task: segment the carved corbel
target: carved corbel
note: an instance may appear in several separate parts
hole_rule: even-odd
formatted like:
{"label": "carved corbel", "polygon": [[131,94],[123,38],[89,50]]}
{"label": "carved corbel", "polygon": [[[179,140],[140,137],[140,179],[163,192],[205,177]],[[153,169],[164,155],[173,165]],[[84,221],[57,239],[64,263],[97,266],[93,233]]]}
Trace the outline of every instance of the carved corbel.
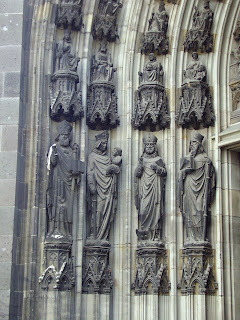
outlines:
{"label": "carved corbel", "polygon": [[65,30],[69,27],[73,30],[80,31],[81,27],[83,26],[82,19],[82,14],[81,10],[82,6],[82,0],[61,0],[61,1],[58,7],[56,22],[57,27],[64,27]]}

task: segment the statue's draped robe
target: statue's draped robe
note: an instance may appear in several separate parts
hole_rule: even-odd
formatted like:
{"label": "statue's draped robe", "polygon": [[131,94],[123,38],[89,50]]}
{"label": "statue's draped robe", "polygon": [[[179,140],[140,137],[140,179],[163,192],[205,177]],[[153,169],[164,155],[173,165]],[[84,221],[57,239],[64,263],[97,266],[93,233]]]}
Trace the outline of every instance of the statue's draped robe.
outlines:
{"label": "statue's draped robe", "polygon": [[[207,214],[207,212],[214,195],[215,191],[215,184],[216,180],[214,167],[211,161],[205,153],[200,153],[194,158],[194,162],[195,170],[190,173],[185,173],[184,169],[186,168],[187,164],[184,164],[180,171],[179,188],[180,209],[183,215],[187,231],[187,236],[189,240],[204,241],[204,209]],[[206,178],[209,173],[209,179]]]}
{"label": "statue's draped robe", "polygon": [[152,158],[143,158],[143,164],[144,168],[141,177],[135,177],[135,197],[136,207],[138,211],[140,223],[140,230],[148,232],[149,231],[155,231],[159,229],[159,222],[164,212],[164,204],[165,182],[165,177],[159,176],[152,168],[151,170],[151,165],[157,163],[161,167],[163,167],[166,175],[166,171],[162,159],[158,156]]}
{"label": "statue's draped robe", "polygon": [[49,180],[47,192],[47,201],[48,215],[50,224],[50,228],[49,232],[51,233],[57,228],[59,232],[60,232],[66,235],[70,231],[68,227],[69,224],[72,223],[72,183],[73,177],[71,168],[73,153],[72,149],[70,147],[66,148],[57,147],[57,155],[54,155],[51,151],[50,160],[50,165]]}
{"label": "statue's draped robe", "polygon": [[[91,216],[91,220],[92,228],[96,228],[96,232],[95,237],[100,240],[106,240],[109,234],[110,226],[115,214],[117,205],[117,177],[115,174],[107,176],[106,173],[107,168],[110,166],[111,162],[110,158],[108,156],[99,154],[93,152],[89,155],[88,166],[88,182],[93,183],[95,187],[96,192],[88,197],[89,201],[88,205]],[[93,225],[94,221],[94,214],[96,214],[95,225]],[[94,205],[93,201],[96,201],[96,206],[94,209]]]}

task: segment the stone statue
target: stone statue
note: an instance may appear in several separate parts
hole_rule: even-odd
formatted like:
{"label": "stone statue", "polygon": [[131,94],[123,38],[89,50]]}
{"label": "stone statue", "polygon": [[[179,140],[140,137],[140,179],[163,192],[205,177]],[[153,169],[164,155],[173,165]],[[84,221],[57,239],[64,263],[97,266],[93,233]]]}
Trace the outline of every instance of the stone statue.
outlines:
{"label": "stone statue", "polygon": [[76,57],[75,53],[73,51],[71,40],[71,32],[68,28],[64,30],[64,35],[63,40],[56,45],[56,56],[55,71],[61,71],[59,70],[66,71],[71,71],[76,72],[77,70],[78,63],[80,60],[80,58]]}
{"label": "stone statue", "polygon": [[96,141],[92,153],[89,155],[87,171],[88,201],[88,209],[90,216],[90,235],[89,240],[108,240],[111,223],[113,221],[117,206],[117,176],[120,172],[122,150],[119,148],[115,148],[113,153],[112,158],[106,155],[108,139],[109,136],[107,131],[104,131],[103,133],[96,135]]}
{"label": "stone statue", "polygon": [[94,18],[92,34],[94,39],[98,39],[101,40],[105,38],[109,41],[115,41],[118,36],[117,33],[117,27],[116,23],[119,10],[121,9],[123,5],[119,2],[116,0],[100,0],[97,14]]}
{"label": "stone statue", "polygon": [[137,232],[139,240],[161,240],[161,220],[164,213],[165,189],[165,184],[167,172],[162,159],[158,154],[157,147],[157,137],[151,133],[147,133],[143,139],[144,147],[144,151],[141,157],[140,157],[138,165],[135,171],[135,204],[138,211],[139,219],[139,229]]}
{"label": "stone statue", "polygon": [[78,147],[77,143],[71,144],[71,137],[72,127],[68,122],[64,120],[57,126],[58,134],[56,138],[56,143],[51,146],[48,154],[47,167],[49,174],[49,180],[47,192],[47,205],[48,227],[48,232],[47,237],[53,237],[57,235],[59,237],[68,237],[72,235],[73,209],[73,205],[75,189],[75,186],[80,183],[80,174],[83,173],[83,163],[79,161],[78,151]]}
{"label": "stone statue", "polygon": [[205,67],[200,61],[198,57],[198,53],[197,52],[193,52],[192,55],[192,62],[188,65],[186,69],[183,73],[183,77],[184,79],[183,83],[185,83],[196,80],[203,81],[205,82],[206,80],[207,72]]}
{"label": "stone statue", "polygon": [[146,64],[143,70],[143,72],[139,72],[140,79],[140,83],[147,82],[161,82],[162,84],[162,78],[164,73],[163,70],[161,63],[158,63],[154,54],[155,53],[150,53],[149,56],[149,60]]}
{"label": "stone statue", "polygon": [[198,51],[199,48],[203,52],[211,52],[213,47],[213,35],[211,34],[211,30],[213,22],[213,18],[214,14],[209,5],[209,1],[205,1],[202,11],[200,11],[196,6],[193,18],[192,28],[187,32],[185,41],[184,42],[184,50],[189,52],[190,51]]}
{"label": "stone statue", "polygon": [[113,81],[113,75],[116,70],[113,66],[110,53],[108,55],[107,48],[107,42],[103,40],[100,45],[99,51],[96,57],[94,55],[91,69],[92,67],[92,81],[97,81],[101,80],[106,81]]}
{"label": "stone statue", "polygon": [[182,158],[180,167],[179,190],[180,205],[179,206],[183,216],[186,229],[187,238],[187,242],[191,243],[198,242],[206,242],[207,228],[209,217],[209,208],[214,197],[216,185],[215,170],[211,160],[208,157],[203,148],[202,141],[205,138],[197,132],[193,133],[190,143],[190,153],[186,157]]}
{"label": "stone statue", "polygon": [[152,17],[149,21],[149,31],[156,32],[161,32],[166,36],[168,25],[169,16],[168,15],[166,11],[164,2],[161,1],[159,5],[158,13],[152,13]]}

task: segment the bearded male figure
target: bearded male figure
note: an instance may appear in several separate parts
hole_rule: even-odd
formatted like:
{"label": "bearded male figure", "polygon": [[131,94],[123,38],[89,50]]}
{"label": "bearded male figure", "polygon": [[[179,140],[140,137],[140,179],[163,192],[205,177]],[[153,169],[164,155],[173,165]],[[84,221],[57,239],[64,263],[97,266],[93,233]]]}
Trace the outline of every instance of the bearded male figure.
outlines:
{"label": "bearded male figure", "polygon": [[121,160],[119,165],[114,164],[109,156],[106,156],[108,139],[109,136],[107,130],[102,133],[95,136],[97,141],[94,146],[92,153],[89,155],[87,171],[88,201],[88,209],[90,216],[90,235],[89,239],[100,240],[108,240],[111,223],[115,215],[117,207],[117,176],[120,172]]}
{"label": "bearded male figure", "polygon": [[209,208],[215,193],[216,183],[215,170],[211,160],[208,157],[203,148],[202,142],[204,138],[200,133],[194,132],[190,142],[189,155],[181,159],[179,185],[179,194],[180,204],[179,206],[183,216],[186,229],[187,238],[187,242],[203,242],[207,241],[206,236],[208,220],[209,220]]}
{"label": "bearded male figure", "polygon": [[162,159],[158,154],[157,147],[157,137],[150,132],[143,137],[144,151],[141,157],[140,157],[138,165],[135,171],[135,204],[138,211],[139,219],[139,229],[137,232],[139,240],[161,240],[161,219],[164,213],[165,189],[165,184],[167,172]]}
{"label": "bearded male figure", "polygon": [[58,134],[56,138],[56,144],[51,145],[48,155],[48,160],[47,167],[49,171],[49,180],[47,192],[47,203],[48,225],[48,236],[57,235],[63,237],[71,237],[72,233],[73,211],[73,205],[75,188],[80,182],[80,174],[84,172],[83,163],[78,160],[78,145],[75,143],[71,146],[71,137],[72,127],[65,119],[57,126]]}

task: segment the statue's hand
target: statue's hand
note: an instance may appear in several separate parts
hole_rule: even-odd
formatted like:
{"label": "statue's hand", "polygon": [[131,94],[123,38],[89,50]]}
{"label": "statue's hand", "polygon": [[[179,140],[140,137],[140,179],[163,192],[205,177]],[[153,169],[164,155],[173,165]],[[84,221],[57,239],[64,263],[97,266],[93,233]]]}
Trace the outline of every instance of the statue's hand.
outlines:
{"label": "statue's hand", "polygon": [[195,170],[192,168],[188,167],[184,169],[184,172],[187,174],[191,173]]}
{"label": "statue's hand", "polygon": [[152,164],[150,165],[152,166],[150,166],[152,170],[156,172],[156,171],[158,167],[156,163]]}
{"label": "statue's hand", "polygon": [[79,145],[77,143],[73,143],[72,148],[74,150],[78,150],[79,149]]}

